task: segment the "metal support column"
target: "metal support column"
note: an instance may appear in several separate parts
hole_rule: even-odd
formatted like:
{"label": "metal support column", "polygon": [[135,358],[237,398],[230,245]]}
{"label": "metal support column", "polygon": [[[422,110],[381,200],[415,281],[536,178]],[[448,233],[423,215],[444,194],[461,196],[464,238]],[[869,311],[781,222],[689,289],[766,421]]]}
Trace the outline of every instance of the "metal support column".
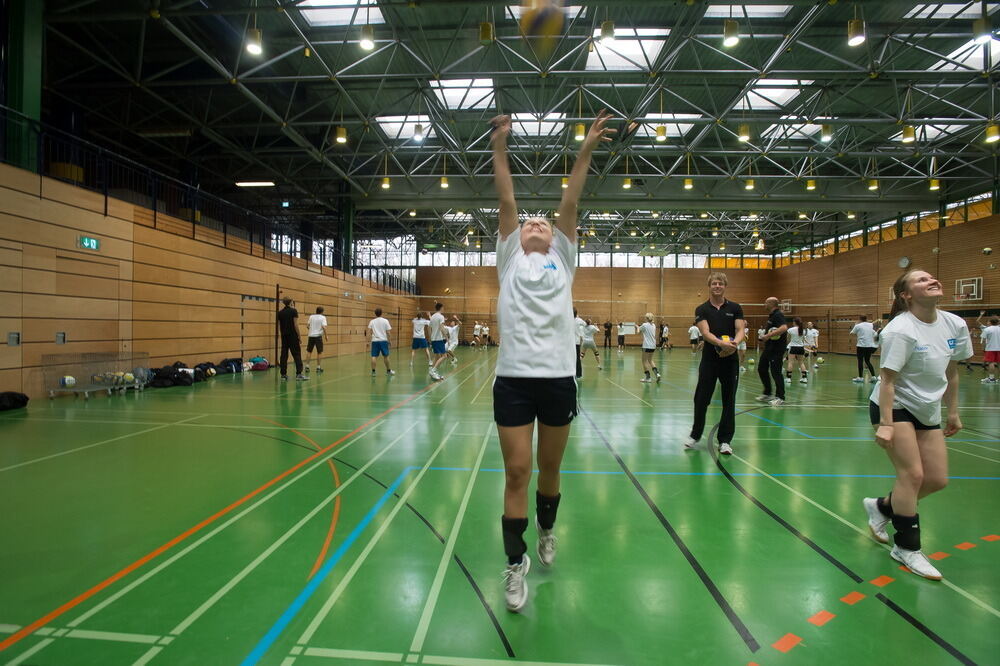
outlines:
{"label": "metal support column", "polygon": [[[1,103],[12,108],[33,121],[40,121],[43,50],[43,2],[36,0],[4,0],[0,5],[0,22],[3,44],[0,50],[4,56],[2,67],[0,86]],[[7,126],[7,162],[24,169],[37,170],[41,155],[35,154],[37,144],[27,123],[11,120]]]}

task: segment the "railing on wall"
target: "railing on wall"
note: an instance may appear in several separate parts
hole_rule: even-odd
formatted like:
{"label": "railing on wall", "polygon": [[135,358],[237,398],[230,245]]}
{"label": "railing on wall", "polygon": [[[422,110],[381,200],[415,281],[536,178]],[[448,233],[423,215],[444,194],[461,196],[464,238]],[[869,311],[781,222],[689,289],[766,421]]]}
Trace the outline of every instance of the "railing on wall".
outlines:
{"label": "railing on wall", "polygon": [[[279,262],[292,264],[294,259],[361,275],[361,271],[345,265],[344,249],[330,239],[314,239],[273,220],[206,192],[199,188],[145,166],[131,159],[58,129],[31,119],[16,111],[0,105],[0,162],[102,194],[104,198],[104,213],[108,213],[109,199],[120,200],[151,210],[154,229],[160,214],[191,223],[192,228],[211,229],[221,234],[223,244],[230,248],[229,238],[242,239],[251,254],[254,247],[263,248],[265,257],[272,256]],[[369,281],[406,293],[416,294],[416,284],[379,271],[378,279]]]}

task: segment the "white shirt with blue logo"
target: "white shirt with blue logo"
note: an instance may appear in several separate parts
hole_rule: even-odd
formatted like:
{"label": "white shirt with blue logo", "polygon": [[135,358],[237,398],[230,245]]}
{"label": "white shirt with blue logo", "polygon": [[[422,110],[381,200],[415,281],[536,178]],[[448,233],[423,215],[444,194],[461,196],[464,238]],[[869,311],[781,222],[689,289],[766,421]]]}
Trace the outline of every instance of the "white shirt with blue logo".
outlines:
{"label": "white shirt with blue logo", "polygon": [[[881,367],[896,371],[894,409],[905,408],[925,425],[936,425],[941,423],[941,400],[947,387],[946,370],[949,362],[965,360],[973,355],[971,339],[966,323],[961,317],[938,309],[936,322],[930,324],[923,322],[909,312],[905,312],[895,317],[880,333],[882,346]],[[878,380],[870,399],[877,404],[881,381]]]}
{"label": "white shirt with blue logo", "polygon": [[502,377],[533,378],[561,378],[574,376],[576,367],[575,332],[572,302],[572,285],[575,273],[576,247],[560,230],[553,229],[553,240],[548,253],[525,253],[522,247],[519,227],[505,238],[498,236],[497,249],[497,268],[499,280],[498,319],[502,340],[498,355],[496,375]]}

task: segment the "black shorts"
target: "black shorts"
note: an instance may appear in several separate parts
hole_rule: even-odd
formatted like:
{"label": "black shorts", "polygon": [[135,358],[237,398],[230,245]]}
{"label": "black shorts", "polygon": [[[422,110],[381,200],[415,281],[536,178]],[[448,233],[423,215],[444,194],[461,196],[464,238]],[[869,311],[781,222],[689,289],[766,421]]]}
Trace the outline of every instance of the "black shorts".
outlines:
{"label": "black shorts", "polygon": [[548,426],[557,427],[568,425],[577,414],[577,386],[574,377],[552,378],[518,378],[497,376],[493,384],[494,406],[494,418],[498,426],[507,427],[523,426],[534,422],[536,418],[541,423]]}
{"label": "black shorts", "polygon": [[620,346],[624,346],[625,342],[625,336],[620,334],[617,338],[619,347]]}
{"label": "black shorts", "polygon": [[[912,424],[915,430],[921,431],[942,429],[940,424],[934,425],[926,425],[919,421],[912,413],[905,409],[892,409],[893,422],[908,422]],[[869,401],[869,409],[871,424],[877,426],[881,421],[880,407],[873,401]]]}
{"label": "black shorts", "polygon": [[788,353],[791,355],[803,356],[805,353],[804,347],[791,346]]}
{"label": "black shorts", "polygon": [[309,336],[307,344],[307,353],[312,352],[314,348],[318,353],[322,353],[324,344],[323,342],[323,338],[318,336]]}
{"label": "black shorts", "polygon": [[696,345],[699,343],[699,339],[690,339],[690,344],[692,345]]}

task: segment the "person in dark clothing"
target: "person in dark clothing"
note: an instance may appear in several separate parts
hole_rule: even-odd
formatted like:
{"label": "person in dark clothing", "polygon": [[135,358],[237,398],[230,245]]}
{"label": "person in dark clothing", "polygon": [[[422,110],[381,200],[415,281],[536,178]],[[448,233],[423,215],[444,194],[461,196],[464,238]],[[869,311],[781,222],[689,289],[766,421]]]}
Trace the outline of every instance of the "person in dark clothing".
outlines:
{"label": "person in dark clothing", "polygon": [[685,449],[693,449],[702,436],[705,426],[707,409],[712,399],[717,380],[720,384],[723,409],[717,436],[719,452],[726,455],[732,454],[732,442],[735,431],[735,403],[739,368],[737,348],[745,336],[745,325],[743,311],[740,305],[726,299],[724,295],[728,284],[727,276],[723,273],[712,273],[708,280],[710,299],[695,309],[695,320],[705,343],[699,369],[698,381],[694,399],[694,420],[690,434],[683,442]]}
{"label": "person in dark clothing", "polygon": [[612,323],[609,321],[605,321],[603,325],[604,333],[604,348],[610,350],[612,346]]}
{"label": "person in dark clothing", "polygon": [[303,374],[304,368],[301,353],[301,348],[299,332],[297,326],[298,311],[292,306],[293,300],[285,296],[282,300],[284,307],[278,312],[277,317],[281,341],[281,348],[279,362],[281,380],[287,380],[287,368],[288,356],[290,351],[295,363],[297,380],[305,380],[309,378]]}
{"label": "person in dark clothing", "polygon": [[[759,402],[769,403],[772,407],[784,404],[785,390],[781,366],[786,346],[787,339],[786,332],[788,328],[787,321],[779,306],[779,299],[770,296],[764,303],[770,314],[768,319],[763,327],[765,344],[764,349],[758,364],[758,373],[763,385],[763,393],[755,398]],[[773,380],[775,395],[772,396],[771,380]]]}

